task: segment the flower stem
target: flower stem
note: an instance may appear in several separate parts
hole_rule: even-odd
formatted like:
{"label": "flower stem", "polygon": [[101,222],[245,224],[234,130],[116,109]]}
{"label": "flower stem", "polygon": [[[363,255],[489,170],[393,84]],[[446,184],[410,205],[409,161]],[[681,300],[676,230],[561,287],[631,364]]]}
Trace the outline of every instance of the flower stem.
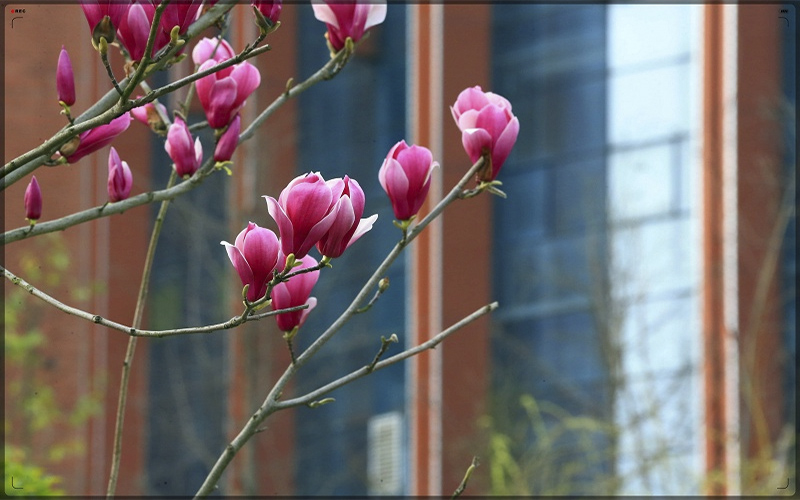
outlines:
{"label": "flower stem", "polygon": [[[107,497],[114,497],[118,478],[122,447],[122,436],[131,366],[135,352],[137,336],[130,336],[123,364],[115,428],[114,443],[111,469],[107,491]],[[155,251],[170,200],[168,199],[162,202],[157,216],[154,225],[146,255],[132,327],[136,329],[140,327],[147,296]],[[176,182],[177,175],[173,169],[167,184],[167,190]]]}

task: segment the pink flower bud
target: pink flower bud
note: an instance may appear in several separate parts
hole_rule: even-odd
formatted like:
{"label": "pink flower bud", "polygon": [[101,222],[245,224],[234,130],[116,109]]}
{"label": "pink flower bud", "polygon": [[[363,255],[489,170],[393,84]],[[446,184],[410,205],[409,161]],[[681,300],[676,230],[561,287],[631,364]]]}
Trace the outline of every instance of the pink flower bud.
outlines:
{"label": "pink flower bud", "polygon": [[237,235],[234,246],[226,242],[221,242],[225,247],[229,257],[240,278],[243,285],[249,285],[246,297],[248,301],[253,302],[263,297],[266,293],[268,283],[271,279],[278,260],[279,246],[277,236],[270,230],[249,222],[247,227]]}
{"label": "pink flower bud", "polygon": [[132,117],[127,113],[112,120],[109,123],[84,132],[79,135],[79,142],[77,147],[74,151],[64,155],[69,163],[75,163],[83,157],[104,147],[112,142],[114,138],[118,136],[128,128]]}
{"label": "pink flower bud", "polygon": [[58,58],[56,80],[58,99],[68,106],[72,106],[76,102],[74,74],[70,58],[68,53],[62,44],[62,48]]}
{"label": "pink flower bud", "polygon": [[215,162],[222,162],[230,160],[238,144],[239,140],[240,125],[241,121],[240,116],[237,114],[224,133],[220,137],[216,145],[214,156]]}
{"label": "pink flower bud", "polygon": [[282,4],[281,0],[261,0],[251,2],[251,5],[257,9],[262,15],[267,24],[268,25],[262,27],[265,29],[270,29],[278,22],[282,8]]}
{"label": "pink flower bud", "polygon": [[[316,298],[310,296],[311,292],[319,277],[319,269],[291,277],[288,281],[277,284],[272,290],[271,294],[272,304],[272,310],[276,310],[308,304],[308,309],[285,313],[277,314],[276,319],[279,329],[284,332],[291,332],[294,328],[302,326],[311,310],[316,306]],[[318,262],[312,256],[306,256],[300,260],[301,265],[292,269],[296,271],[317,266]],[[278,262],[284,262],[286,258],[281,258]]]}
{"label": "pink flower bud", "polygon": [[114,147],[110,148],[108,163],[108,182],[107,186],[109,202],[115,202],[124,200],[129,197],[132,187],[132,174],[127,162],[122,161]]}
{"label": "pink flower bud", "polygon": [[281,193],[278,200],[268,196],[263,197],[267,200],[269,213],[276,222],[279,228],[282,251],[286,255],[292,253],[299,259],[306,256],[312,247],[328,232],[336,217],[336,212],[330,211],[337,198],[319,173],[309,173],[297,177],[288,184]]}
{"label": "pink flower bud", "polygon": [[407,220],[418,213],[426,198],[430,187],[432,171],[440,165],[433,161],[431,152],[427,148],[414,145],[408,146],[405,141],[400,141],[391,148],[379,171],[379,182],[390,198],[395,216],[401,221]]}
{"label": "pink flower bud", "polygon": [[511,104],[503,97],[490,92],[482,92],[480,85],[462,91],[451,109],[453,117],[462,133],[462,143],[472,162],[476,162],[480,157],[485,156],[487,164],[478,174],[479,181],[491,181],[495,179],[516,141],[519,130],[519,119],[513,114]]}
{"label": "pink flower bud", "polygon": [[323,22],[327,25],[327,33],[328,41],[336,52],[343,48],[347,37],[351,38],[354,42],[358,42],[370,27],[380,24],[385,20],[387,8],[386,2],[371,3],[366,1],[351,3],[342,3],[331,0],[324,0],[324,4],[314,1],[312,5],[316,19]]}
{"label": "pink flower bud", "polygon": [[[221,70],[196,81],[196,91],[210,126],[215,129],[223,128],[228,125],[244,104],[246,100],[260,84],[261,79],[259,69],[247,62],[241,63]],[[216,65],[216,61],[209,59],[201,65],[198,71],[203,71]]]}
{"label": "pink flower bud", "polygon": [[174,164],[176,172],[180,177],[191,176],[197,171],[201,164],[203,155],[202,147],[199,137],[192,143],[192,136],[187,125],[179,116],[175,120],[169,128],[165,145],[165,149],[172,160]]}
{"label": "pink flower bud", "polygon": [[227,41],[223,39],[209,38],[203,38],[197,43],[192,52],[192,57],[193,61],[196,65],[200,65],[209,60],[213,60],[218,63],[231,58],[235,57],[235,52]]}
{"label": "pink flower bud", "polygon": [[42,194],[37,180],[35,176],[32,176],[32,178],[26,189],[24,196],[24,206],[27,219],[33,223],[41,217],[42,207]]}
{"label": "pink flower bud", "polygon": [[339,258],[344,251],[364,234],[370,230],[379,215],[375,214],[365,219],[361,219],[365,204],[365,195],[359,184],[354,180],[346,176],[342,179],[333,179],[326,182],[334,196],[334,205],[331,211],[335,214],[334,223],[316,245],[321,254],[330,258]]}

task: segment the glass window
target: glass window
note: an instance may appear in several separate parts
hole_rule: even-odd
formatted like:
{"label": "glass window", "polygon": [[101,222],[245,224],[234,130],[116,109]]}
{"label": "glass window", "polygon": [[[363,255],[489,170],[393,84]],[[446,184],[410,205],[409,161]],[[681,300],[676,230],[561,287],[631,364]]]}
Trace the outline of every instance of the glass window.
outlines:
{"label": "glass window", "polygon": [[609,371],[601,318],[595,312],[602,309],[606,278],[605,233],[606,220],[605,165],[606,130],[605,7],[594,5],[495,5],[493,12],[493,90],[509,99],[521,123],[519,139],[499,177],[509,198],[494,201],[494,293],[502,307],[493,314],[492,361],[493,428],[495,439],[510,438],[512,454],[528,479],[525,488],[505,494],[573,494],[609,491],[596,480],[611,477],[610,437],[597,426],[588,431],[571,418],[588,417],[580,423],[607,421],[611,418],[611,396],[607,386]]}

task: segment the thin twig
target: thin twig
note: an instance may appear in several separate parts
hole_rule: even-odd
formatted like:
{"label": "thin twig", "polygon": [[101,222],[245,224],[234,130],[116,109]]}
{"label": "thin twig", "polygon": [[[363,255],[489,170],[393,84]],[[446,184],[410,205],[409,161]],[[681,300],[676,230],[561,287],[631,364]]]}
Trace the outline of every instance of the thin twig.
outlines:
{"label": "thin twig", "polygon": [[176,329],[158,330],[147,330],[135,328],[118,323],[88,312],[66,305],[49,295],[43,292],[8,270],[0,266],[6,279],[25,290],[33,296],[38,298],[66,313],[105,327],[116,330],[131,336],[139,337],[160,338],[181,335],[212,333],[218,331],[232,329],[246,322],[256,321],[279,314],[307,309],[309,305],[301,305],[262,313],[256,315],[248,314],[250,310],[246,309],[242,314],[225,322],[197,327],[189,327]]}
{"label": "thin twig", "polygon": [[120,96],[121,97],[123,96],[123,92],[118,83],[109,62],[108,58],[107,51],[99,53],[101,54],[101,59],[104,65],[108,75],[114,87]]}
{"label": "thin twig", "polygon": [[[123,363],[117,412],[116,417],[112,462],[107,491],[107,497],[112,498],[115,493],[119,471],[119,467],[122,450],[122,435],[131,367],[135,352],[137,337],[130,336]],[[161,205],[155,221],[147,251],[133,321],[132,328],[139,328],[149,288],[150,277],[156,248],[170,200],[164,200]],[[173,170],[168,181],[166,188],[170,188],[177,178],[177,173]]]}
{"label": "thin twig", "polygon": [[427,341],[384,360],[376,363],[371,370],[365,366],[302,396],[284,401],[278,401],[273,403],[274,410],[281,410],[303,405],[371,373],[387,367],[414,356],[424,351],[435,348],[448,337],[456,332],[461,328],[500,307],[497,301],[482,307],[441,332]]}
{"label": "thin twig", "polygon": [[399,341],[397,335],[393,333],[388,339],[381,335],[381,346],[379,350],[370,364],[366,366],[368,374],[372,372],[382,356],[387,350],[392,343],[398,343]]}
{"label": "thin twig", "polygon": [[472,460],[471,464],[468,468],[463,479],[451,497],[452,500],[460,496],[466,488],[468,482],[474,470],[478,467],[479,463],[478,457],[474,456]]}

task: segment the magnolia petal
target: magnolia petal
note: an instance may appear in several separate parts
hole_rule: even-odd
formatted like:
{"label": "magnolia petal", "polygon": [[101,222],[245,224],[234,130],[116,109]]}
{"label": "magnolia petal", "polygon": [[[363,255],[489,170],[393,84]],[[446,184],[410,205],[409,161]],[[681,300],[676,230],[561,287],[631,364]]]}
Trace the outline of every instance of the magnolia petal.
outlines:
{"label": "magnolia petal", "polygon": [[228,125],[231,117],[236,108],[235,104],[238,90],[237,82],[232,77],[227,77],[215,82],[211,87],[209,94],[208,108],[204,108],[210,126],[215,129],[223,128]]}
{"label": "magnolia petal", "polygon": [[235,108],[242,106],[244,102],[255,90],[261,84],[261,76],[259,70],[253,65],[245,61],[235,66],[230,76],[237,84],[237,91],[233,106]]}
{"label": "magnolia petal", "polygon": [[239,248],[226,242],[222,241],[221,244],[224,245],[227,251],[229,258],[238,274],[243,285],[250,285],[247,296],[247,300],[252,301],[256,300],[260,297],[255,297],[259,290],[254,290],[253,281],[253,273],[247,261],[242,254]]}
{"label": "magnolia petal", "polygon": [[462,143],[472,162],[475,163],[482,156],[484,151],[490,151],[492,146],[492,139],[489,133],[483,129],[477,128],[475,129],[467,129],[462,132]]}
{"label": "magnolia petal", "polygon": [[353,210],[353,206],[349,196],[343,196],[337,202],[336,215],[329,229],[316,245],[321,254],[333,258],[338,258],[344,251],[352,231],[356,226],[356,219]]}
{"label": "magnolia petal", "polygon": [[378,218],[378,214],[374,214],[366,218],[360,220],[356,229],[346,247],[348,247],[358,240],[362,236],[366,233],[371,230],[375,222]]}
{"label": "magnolia petal", "polygon": [[285,256],[294,252],[293,244],[294,234],[293,226],[291,221],[277,200],[269,196],[264,196],[268,206],[268,211],[270,215],[276,223],[279,229],[281,249]]}
{"label": "magnolia petal", "polygon": [[370,5],[369,11],[364,28],[364,32],[371,27],[377,25],[385,21],[387,11],[387,7],[386,3],[378,3]]}
{"label": "magnolia petal", "polygon": [[506,109],[493,105],[489,105],[482,109],[479,113],[475,124],[475,128],[480,128],[486,130],[495,142],[506,128],[511,118],[510,113]]}
{"label": "magnolia petal", "polygon": [[306,256],[309,250],[314,247],[317,243],[328,231],[334,222],[338,211],[338,205],[336,205],[333,210],[323,218],[308,231],[305,239],[296,246],[295,253],[296,257],[302,257]]}
{"label": "magnolia petal", "polygon": [[305,304],[309,306],[308,308],[300,311],[300,316],[299,321],[297,326],[300,327],[304,324],[310,312],[316,307],[317,303],[317,299],[314,297],[309,297]]}
{"label": "magnolia petal", "polygon": [[496,177],[500,169],[509,155],[517,139],[519,131],[519,122],[517,117],[514,117],[497,140],[492,151],[492,167],[493,171],[492,180]]}
{"label": "magnolia petal", "polygon": [[[217,75],[214,73],[198,79],[195,83],[196,91],[199,99],[204,110],[209,109],[211,89],[217,80]],[[218,63],[212,59],[210,59],[200,65],[197,72],[202,72],[209,69]]]}
{"label": "magnolia petal", "polygon": [[323,3],[313,2],[312,7],[316,19],[324,23],[332,26],[338,29],[339,25],[338,20],[334,12],[329,5]]}

